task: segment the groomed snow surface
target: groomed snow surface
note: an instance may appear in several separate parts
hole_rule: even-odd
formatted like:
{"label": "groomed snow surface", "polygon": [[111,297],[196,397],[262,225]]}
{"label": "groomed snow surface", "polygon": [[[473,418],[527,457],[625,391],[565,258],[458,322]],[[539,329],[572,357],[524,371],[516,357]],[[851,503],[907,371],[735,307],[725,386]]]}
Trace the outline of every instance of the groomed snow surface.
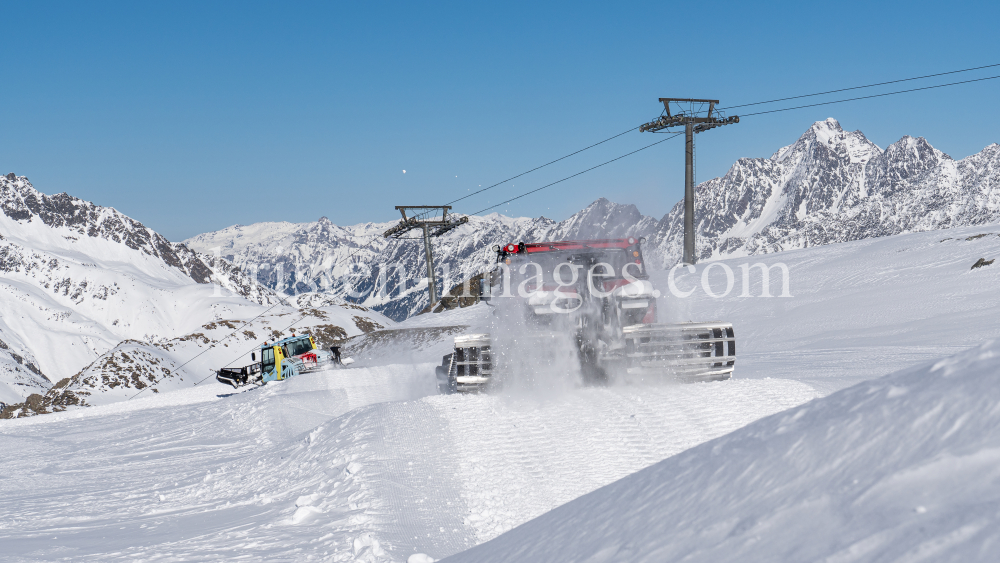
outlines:
{"label": "groomed snow surface", "polygon": [[[160,397],[14,421],[4,439],[4,451],[25,453],[3,463],[15,479],[4,479],[4,556],[27,559],[90,559],[97,560],[180,559],[218,560],[252,553],[257,558],[296,559],[349,548],[345,534],[327,535],[338,530],[357,531],[356,539],[363,543],[368,517],[365,486],[356,479],[365,446],[379,443],[352,423],[366,404],[405,399],[427,393],[412,374],[424,366],[413,366],[408,374],[373,368],[360,381],[348,370],[316,374],[234,395],[218,396],[226,387],[216,385],[165,394],[175,403],[161,406]],[[336,418],[353,410],[353,416]]]}
{"label": "groomed snow surface", "polygon": [[[993,258],[1000,249],[1000,227],[922,233],[776,254],[759,261],[790,265],[792,298],[738,298],[740,286],[727,299],[661,297],[661,313],[670,320],[733,320],[741,346],[735,380],[695,385],[648,384],[572,389],[538,396],[527,393],[471,396],[437,396],[431,361],[331,370],[239,393],[215,384],[81,410],[0,422],[0,544],[8,560],[148,560],[423,561],[454,555],[456,561],[921,561],[990,561],[1000,539],[1000,385],[1000,346],[976,344],[997,335],[999,269],[969,267],[980,257]],[[474,310],[437,315],[439,324],[474,324]],[[409,324],[426,327],[433,317],[423,316]],[[653,280],[665,292],[665,274]],[[694,278],[677,277],[686,289]]]}
{"label": "groomed snow surface", "polygon": [[403,560],[417,551],[438,558],[474,546],[570,500],[695,445],[814,397],[811,387],[792,381],[733,381],[726,384],[580,390],[548,401],[491,396],[437,396],[432,363],[338,370],[312,374],[227,397],[223,386],[166,394],[180,404],[164,406],[151,399],[139,406],[123,403],[15,421],[0,426],[5,478],[0,485],[0,539],[6,557],[79,560],[214,559],[251,555],[260,559],[362,561]]}
{"label": "groomed snow surface", "polygon": [[997,561],[1000,545],[1000,344],[993,342],[927,366],[866,382],[769,418],[671,458],[560,507],[488,543],[447,560],[457,562],[634,562],[857,561],[944,562]]}

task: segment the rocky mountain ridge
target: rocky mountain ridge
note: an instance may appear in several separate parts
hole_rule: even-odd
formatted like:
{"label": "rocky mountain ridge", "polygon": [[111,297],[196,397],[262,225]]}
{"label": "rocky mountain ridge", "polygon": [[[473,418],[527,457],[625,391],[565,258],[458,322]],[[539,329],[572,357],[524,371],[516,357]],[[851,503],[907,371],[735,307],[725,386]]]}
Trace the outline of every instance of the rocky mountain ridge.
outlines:
{"label": "rocky mountain ridge", "polygon": [[[25,226],[44,226],[63,233],[61,237],[71,244],[81,238],[100,239],[122,244],[128,248],[159,259],[169,266],[179,270],[199,284],[216,283],[235,293],[261,304],[270,304],[278,300],[273,292],[254,282],[229,263],[217,260],[212,255],[201,255],[181,243],[172,243],[158,233],[113,208],[100,206],[63,193],[49,196],[40,192],[33,187],[27,177],[18,177],[12,173],[0,177],[0,211],[9,220]],[[7,271],[16,265],[6,263]],[[4,259],[12,260],[9,251]]]}
{"label": "rocky mountain ridge", "polygon": [[[753,255],[818,245],[906,233],[1000,221],[1000,145],[993,144],[976,154],[957,161],[932,146],[925,138],[905,136],[882,151],[859,131],[845,132],[835,119],[815,122],[794,144],[779,149],[768,159],[739,159],[723,177],[711,179],[698,186],[696,205],[697,251],[700,260]],[[676,263],[682,255],[683,207],[679,202],[660,222],[652,240],[665,267]]]}

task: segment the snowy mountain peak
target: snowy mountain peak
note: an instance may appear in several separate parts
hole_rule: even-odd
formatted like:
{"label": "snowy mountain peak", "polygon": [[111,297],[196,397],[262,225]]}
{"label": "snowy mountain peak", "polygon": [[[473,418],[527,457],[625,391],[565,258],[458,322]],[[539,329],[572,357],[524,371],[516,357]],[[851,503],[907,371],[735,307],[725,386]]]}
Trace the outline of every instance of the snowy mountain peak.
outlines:
{"label": "snowy mountain peak", "polygon": [[820,143],[825,143],[829,141],[837,135],[844,132],[841,126],[837,120],[833,118],[828,118],[824,120],[815,122],[810,128],[810,131]]}
{"label": "snowy mountain peak", "polygon": [[[637,231],[646,232],[651,231],[655,225],[655,220],[643,216],[634,204],[619,204],[602,197],[597,200],[581,211],[575,214],[565,221],[564,225],[565,233],[574,232],[574,238],[584,239],[599,238],[621,238],[633,234]],[[552,221],[540,216],[539,221]]]}
{"label": "snowy mountain peak", "polygon": [[[991,146],[977,154],[958,161],[932,147],[924,138],[905,136],[883,151],[859,131],[845,132],[836,120],[828,119],[814,123],[796,142],[780,149],[769,159],[739,159],[723,177],[699,184],[696,205],[697,251],[700,259],[757,254],[835,242],[1000,220],[1000,184],[1000,150]],[[675,264],[682,256],[683,206],[679,202],[659,224],[654,242],[665,267]]]}
{"label": "snowy mountain peak", "polygon": [[809,147],[815,144],[825,145],[833,142],[834,139],[842,136],[844,132],[841,126],[837,120],[833,118],[828,118],[825,120],[814,122],[800,137],[797,142],[781,148],[772,155],[771,160],[778,161],[783,161],[790,155],[794,153],[802,154],[808,151]]}
{"label": "snowy mountain peak", "polygon": [[831,156],[848,160],[852,163],[864,163],[882,152],[880,148],[867,139],[861,131],[848,132],[843,130],[838,121],[832,118],[814,123],[794,144],[784,147],[773,154],[770,160],[792,165],[811,160],[825,160]]}
{"label": "snowy mountain peak", "polygon": [[184,273],[198,283],[210,283],[212,270],[199,260],[194,259],[184,246],[176,247],[156,232],[112,208],[100,206],[62,193],[51,196],[41,193],[32,186],[26,177],[20,176],[11,181],[10,174],[0,178],[0,223],[7,232],[33,247],[42,242],[46,248],[68,249],[80,246],[82,239],[98,239],[122,244],[131,249],[159,259]]}
{"label": "snowy mountain peak", "polygon": [[887,147],[885,151],[887,159],[922,163],[922,169],[927,169],[937,165],[946,160],[953,160],[950,156],[935,148],[924,137],[913,137],[906,135],[898,141]]}

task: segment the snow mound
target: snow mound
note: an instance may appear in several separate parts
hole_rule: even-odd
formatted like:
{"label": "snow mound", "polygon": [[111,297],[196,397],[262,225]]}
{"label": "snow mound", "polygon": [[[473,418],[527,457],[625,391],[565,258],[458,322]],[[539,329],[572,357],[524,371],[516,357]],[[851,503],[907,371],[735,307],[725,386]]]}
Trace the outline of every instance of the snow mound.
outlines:
{"label": "snow mound", "polygon": [[455,562],[658,561],[993,561],[1000,541],[1000,428],[1000,343],[991,342],[932,364],[868,381],[765,419],[652,466],[566,504],[491,541],[446,560]]}

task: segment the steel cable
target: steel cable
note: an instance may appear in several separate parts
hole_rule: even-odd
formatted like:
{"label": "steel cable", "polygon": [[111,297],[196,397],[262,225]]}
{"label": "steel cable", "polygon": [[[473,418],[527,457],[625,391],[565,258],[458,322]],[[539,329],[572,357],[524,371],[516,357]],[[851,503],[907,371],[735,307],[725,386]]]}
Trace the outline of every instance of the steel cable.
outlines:
{"label": "steel cable", "polygon": [[966,72],[1000,66],[1000,63],[970,68],[927,75],[871,84],[867,85],[838,89],[822,92],[789,97],[770,100],[730,106],[721,109],[730,109],[790,100],[816,96],[834,93],[866,88],[934,77]]}
{"label": "steel cable", "polygon": [[1000,77],[1000,75],[950,83],[885,93],[832,101],[818,103],[752,113],[742,115],[741,118],[746,117],[780,112],[845,102],[881,97],[905,93],[957,85],[996,79]]}

